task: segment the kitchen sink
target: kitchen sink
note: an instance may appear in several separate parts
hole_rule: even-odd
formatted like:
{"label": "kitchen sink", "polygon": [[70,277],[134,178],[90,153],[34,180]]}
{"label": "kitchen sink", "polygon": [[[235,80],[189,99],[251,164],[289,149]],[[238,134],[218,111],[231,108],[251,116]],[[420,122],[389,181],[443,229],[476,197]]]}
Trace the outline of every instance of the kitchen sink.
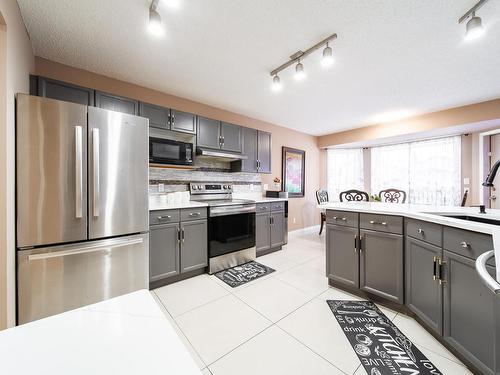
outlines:
{"label": "kitchen sink", "polygon": [[483,217],[472,216],[464,215],[457,215],[449,214],[451,215],[445,214],[437,214],[440,216],[448,217],[463,220],[477,222],[489,224],[494,225],[500,225],[500,220]]}

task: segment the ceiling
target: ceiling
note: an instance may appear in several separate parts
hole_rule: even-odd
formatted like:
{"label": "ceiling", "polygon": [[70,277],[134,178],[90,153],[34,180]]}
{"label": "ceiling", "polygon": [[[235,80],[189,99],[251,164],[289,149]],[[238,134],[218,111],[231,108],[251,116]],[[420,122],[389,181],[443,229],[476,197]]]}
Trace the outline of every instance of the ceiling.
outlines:
{"label": "ceiling", "polygon": [[[24,20],[32,41],[35,55],[76,67],[162,91],[315,135],[320,135],[438,110],[492,99],[500,97],[500,1],[490,1],[478,12],[487,31],[482,39],[467,43],[463,39],[465,25],[458,25],[458,18],[475,4],[475,0],[241,0],[179,0],[179,8],[168,7],[167,0],[161,0],[159,9],[166,31],[164,38],[152,37],[146,30],[149,2],[145,0],[18,0]],[[305,49],[334,32],[338,33],[338,39],[331,44],[336,60],[334,67],[325,70],[319,63],[321,50],[302,61],[308,75],[305,81],[295,82],[292,77],[293,67],[282,73],[283,91],[276,93],[271,91],[269,71],[286,61],[291,54],[300,49]]]}

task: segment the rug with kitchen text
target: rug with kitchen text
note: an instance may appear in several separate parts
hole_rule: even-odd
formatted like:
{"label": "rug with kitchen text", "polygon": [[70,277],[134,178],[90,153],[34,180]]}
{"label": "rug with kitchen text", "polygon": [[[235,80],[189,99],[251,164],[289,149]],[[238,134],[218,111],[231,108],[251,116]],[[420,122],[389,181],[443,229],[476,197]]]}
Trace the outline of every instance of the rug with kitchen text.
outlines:
{"label": "rug with kitchen text", "polygon": [[370,375],[415,375],[442,374],[425,356],[380,310],[373,302],[365,301],[327,300],[326,301],[366,371]]}
{"label": "rug with kitchen text", "polygon": [[229,285],[234,288],[251,281],[266,275],[275,271],[275,270],[269,267],[255,261],[251,261],[244,264],[240,265],[215,273],[215,276]]}

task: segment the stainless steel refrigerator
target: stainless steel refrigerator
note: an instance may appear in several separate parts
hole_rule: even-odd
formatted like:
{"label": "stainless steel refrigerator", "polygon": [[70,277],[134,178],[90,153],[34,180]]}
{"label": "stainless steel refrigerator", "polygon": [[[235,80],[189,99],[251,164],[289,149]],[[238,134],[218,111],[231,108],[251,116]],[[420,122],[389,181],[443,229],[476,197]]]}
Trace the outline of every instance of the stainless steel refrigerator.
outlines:
{"label": "stainless steel refrigerator", "polygon": [[148,214],[148,120],[141,117],[45,98],[19,94],[17,98],[16,137],[16,199],[18,324],[20,324],[140,289],[148,287],[149,276],[148,255],[149,251]]}

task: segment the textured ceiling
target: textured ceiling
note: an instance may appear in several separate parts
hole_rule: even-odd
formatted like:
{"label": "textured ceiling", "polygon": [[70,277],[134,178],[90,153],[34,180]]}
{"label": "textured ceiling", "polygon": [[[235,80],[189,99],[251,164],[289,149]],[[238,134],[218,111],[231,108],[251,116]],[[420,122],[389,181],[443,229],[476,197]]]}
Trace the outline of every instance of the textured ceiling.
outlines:
{"label": "textured ceiling", "polygon": [[[166,92],[316,135],[349,129],[388,119],[433,111],[500,97],[500,1],[489,1],[479,12],[487,31],[483,38],[472,43],[463,42],[464,26],[457,23],[458,18],[474,4],[475,0],[180,0],[180,7],[174,10],[161,0],[159,10],[166,29],[164,38],[155,38],[146,31],[149,1],[143,0],[18,0],[36,55],[59,62]],[[285,88],[279,93],[271,93],[269,71],[282,63],[296,50],[307,48],[335,31],[339,37],[332,45],[336,61],[332,68],[324,69],[319,64],[320,51],[303,60],[308,75],[306,80],[297,83],[291,78],[292,69],[280,75]]]}

